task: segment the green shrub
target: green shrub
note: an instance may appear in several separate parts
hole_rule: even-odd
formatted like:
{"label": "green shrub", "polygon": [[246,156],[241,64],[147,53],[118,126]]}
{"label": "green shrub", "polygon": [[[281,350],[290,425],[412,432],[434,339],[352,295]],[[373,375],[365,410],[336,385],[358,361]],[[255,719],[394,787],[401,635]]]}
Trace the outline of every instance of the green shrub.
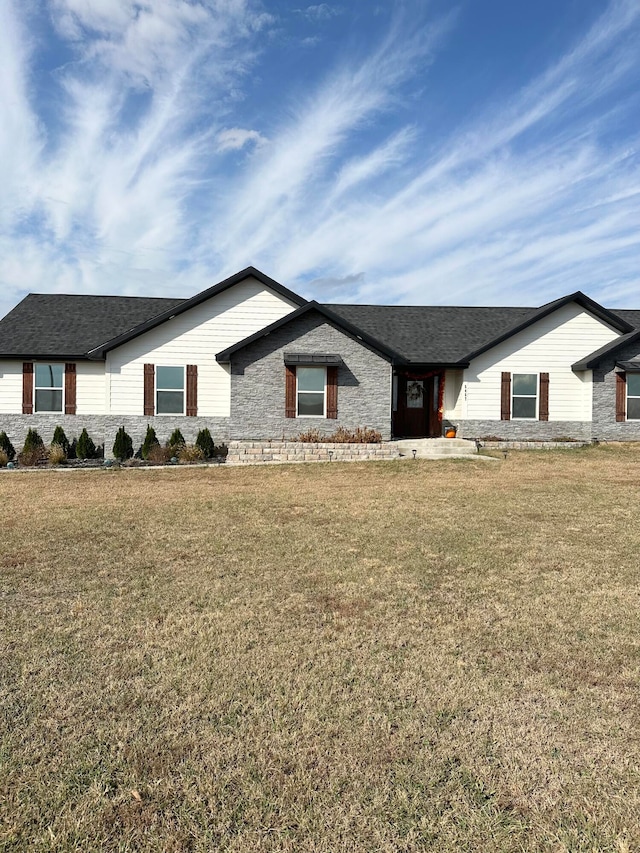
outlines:
{"label": "green shrub", "polygon": [[4,451],[9,461],[13,460],[15,457],[15,450],[12,444],[5,431],[1,431],[0,434],[0,450]]}
{"label": "green shrub", "polygon": [[36,449],[44,447],[44,443],[41,437],[35,429],[29,428],[22,450],[23,453],[28,453]]}
{"label": "green shrub", "polygon": [[48,460],[48,451],[45,447],[42,439],[35,429],[29,429],[22,450],[18,456],[18,460],[21,465],[30,466],[34,466],[43,461]]}
{"label": "green shrub", "polygon": [[131,458],[133,455],[133,445],[131,437],[129,435],[125,430],[124,426],[121,426],[116,435],[112,450],[114,457],[122,461]]}
{"label": "green shrub", "polygon": [[147,459],[152,448],[159,445],[155,430],[152,426],[148,425],[144,440],[141,449],[141,455],[143,459]]}
{"label": "green shrub", "polygon": [[57,445],[62,448],[66,457],[68,457],[70,448],[70,443],[67,438],[64,429],[58,425],[55,429],[52,440],[52,446]]}
{"label": "green shrub", "polygon": [[185,446],[186,442],[179,428],[173,430],[167,443],[167,447],[171,449],[174,455],[176,455],[180,448]]}
{"label": "green shrub", "polygon": [[201,429],[197,436],[195,444],[200,448],[203,454],[204,458],[209,458],[213,457],[215,450],[214,442],[208,428]]}
{"label": "green shrub", "polygon": [[78,459],[90,459],[96,457],[96,448],[94,443],[87,431],[84,427],[77,441],[75,449],[76,455]]}

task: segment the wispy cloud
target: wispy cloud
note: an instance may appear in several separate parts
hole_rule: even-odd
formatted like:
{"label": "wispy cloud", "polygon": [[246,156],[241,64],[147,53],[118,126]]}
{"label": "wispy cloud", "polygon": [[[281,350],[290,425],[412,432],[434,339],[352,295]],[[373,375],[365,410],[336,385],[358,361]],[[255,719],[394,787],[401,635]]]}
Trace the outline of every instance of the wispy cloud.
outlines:
{"label": "wispy cloud", "polygon": [[[416,59],[403,41],[401,50],[391,39],[362,66],[327,81],[290,125],[273,137],[269,157],[254,164],[223,242],[225,260],[239,260],[239,246],[248,247],[253,257],[274,259],[277,272],[290,282],[304,282],[310,271],[320,269],[338,279],[364,272],[358,287],[346,286],[342,297],[364,301],[445,302],[539,302],[581,288],[608,302],[633,299],[639,282],[640,215],[638,137],[627,136],[621,144],[604,136],[611,116],[609,97],[622,82],[636,79],[640,68],[636,48],[640,11],[635,3],[616,4],[577,45],[507,103],[491,104],[474,122],[460,126],[454,136],[426,155],[415,128],[404,128],[354,160],[344,161],[346,141],[357,134],[363,122],[382,112]],[[617,104],[628,117],[638,108],[637,97],[631,92]]]}
{"label": "wispy cloud", "polygon": [[266,143],[267,139],[257,131],[235,127],[223,129],[217,134],[216,139],[218,144],[217,149],[220,152],[235,150],[239,150],[250,144],[260,146]]}
{"label": "wispy cloud", "polygon": [[[193,292],[252,262],[290,286],[320,299],[379,302],[539,303],[579,288],[610,305],[638,304],[640,230],[639,81],[640,6],[633,0],[616,1],[553,62],[508,97],[483,105],[444,136],[434,126],[428,83],[438,74],[437,57],[455,41],[455,20],[396,15],[377,41],[350,43],[329,66],[309,68],[306,80],[278,79],[275,96],[270,68],[278,59],[278,45],[269,40],[270,29],[286,25],[257,0],[212,0],[205,5],[181,0],[55,0],[41,7],[1,0],[0,51],[0,314],[29,290],[173,295]],[[61,59],[42,74],[39,57],[45,33],[30,24],[46,7]],[[321,3],[301,10],[318,20],[340,8]]]}
{"label": "wispy cloud", "polygon": [[304,8],[294,10],[299,14],[311,21],[315,23],[329,20],[344,13],[344,7],[337,5],[332,5],[325,3],[314,5],[310,5]]}

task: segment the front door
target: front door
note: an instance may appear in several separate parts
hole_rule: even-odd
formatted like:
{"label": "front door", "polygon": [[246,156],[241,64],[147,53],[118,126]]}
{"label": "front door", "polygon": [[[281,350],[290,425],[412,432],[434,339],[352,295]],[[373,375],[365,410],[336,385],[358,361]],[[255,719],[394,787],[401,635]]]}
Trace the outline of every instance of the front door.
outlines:
{"label": "front door", "polygon": [[395,437],[431,437],[440,435],[440,420],[438,414],[438,396],[440,375],[432,375],[419,378],[403,375],[397,375],[394,379],[394,395],[393,432]]}

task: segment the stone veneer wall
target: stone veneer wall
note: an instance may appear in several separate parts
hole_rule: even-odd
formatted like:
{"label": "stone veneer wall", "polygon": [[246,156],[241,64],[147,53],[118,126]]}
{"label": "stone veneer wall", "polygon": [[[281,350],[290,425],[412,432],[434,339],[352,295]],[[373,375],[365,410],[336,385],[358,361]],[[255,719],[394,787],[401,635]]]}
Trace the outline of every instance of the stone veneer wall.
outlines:
{"label": "stone veneer wall", "polygon": [[481,438],[485,436],[494,436],[507,441],[552,441],[561,437],[570,437],[575,439],[589,441],[591,437],[592,424],[587,421],[541,421],[533,420],[511,420],[507,421],[497,420],[466,420],[452,421],[458,428],[457,436],[462,438],[469,439]]}
{"label": "stone veneer wall", "polygon": [[171,417],[161,416],[73,415],[37,414],[31,415],[0,415],[0,431],[6,431],[17,452],[21,449],[29,427],[36,429],[46,444],[50,444],[56,425],[62,426],[69,441],[78,437],[85,427],[96,445],[104,445],[106,458],[112,457],[112,447],[118,429],[123,425],[131,437],[135,451],[143,443],[148,423],[155,429],[159,442],[164,443],[176,427],[180,429],[187,443],[193,443],[199,431],[206,427],[210,430],[215,443],[228,442],[230,435],[230,418]]}
{"label": "stone veneer wall", "polygon": [[[318,312],[309,312],[248,346],[233,356],[231,370],[231,436],[238,439],[283,439],[296,437],[303,431],[317,429],[321,435],[331,435],[340,425],[351,430],[361,426],[377,430],[385,440],[391,437],[391,367],[388,362],[359,342],[332,326]],[[338,367],[338,419],[312,418],[285,418],[285,351],[304,353],[328,353],[340,355],[344,363]]]}
{"label": "stone veneer wall", "polygon": [[599,440],[614,441],[640,441],[640,420],[616,422],[616,377],[615,366],[616,362],[637,360],[640,353],[640,343],[636,342],[617,352],[615,356],[602,361],[599,369],[593,371],[593,416],[592,431],[593,437]]}

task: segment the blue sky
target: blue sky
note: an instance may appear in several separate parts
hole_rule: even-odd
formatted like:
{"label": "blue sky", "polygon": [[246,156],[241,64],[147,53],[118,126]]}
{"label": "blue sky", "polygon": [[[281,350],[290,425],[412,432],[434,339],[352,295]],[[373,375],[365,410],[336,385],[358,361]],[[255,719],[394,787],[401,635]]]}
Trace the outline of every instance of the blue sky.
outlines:
{"label": "blue sky", "polygon": [[269,0],[0,0],[0,316],[30,291],[187,297],[251,263],[307,297],[322,301],[419,304],[540,304],[579,289],[610,307],[640,307],[640,3],[636,0],[536,0],[535,4],[505,0],[415,0],[300,4]]}

